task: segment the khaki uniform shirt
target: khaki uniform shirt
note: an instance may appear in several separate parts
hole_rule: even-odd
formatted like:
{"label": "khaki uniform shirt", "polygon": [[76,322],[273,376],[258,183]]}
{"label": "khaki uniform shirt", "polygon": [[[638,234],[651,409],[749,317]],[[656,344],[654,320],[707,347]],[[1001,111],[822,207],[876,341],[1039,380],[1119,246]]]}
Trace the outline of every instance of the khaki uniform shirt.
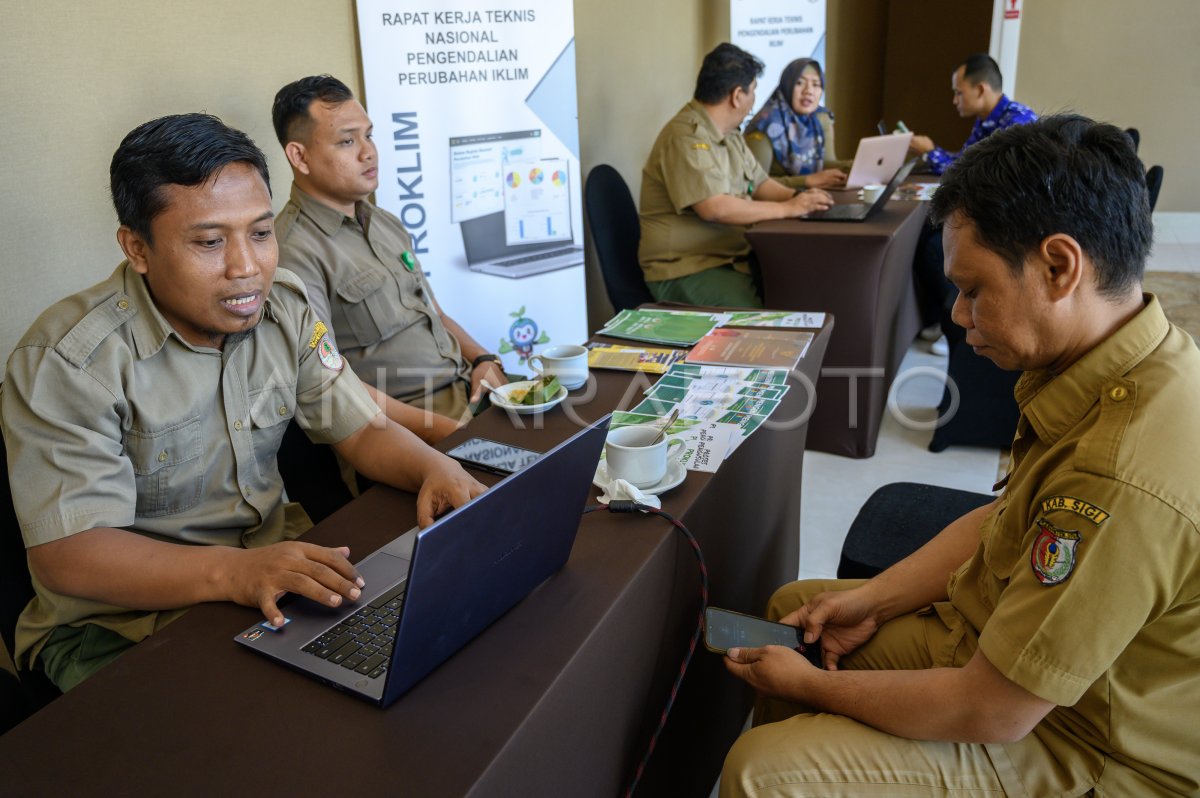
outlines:
{"label": "khaki uniform shirt", "polygon": [[356,204],[356,218],[350,218],[309,196],[293,184],[291,196],[275,223],[280,247],[280,266],[295,272],[307,286],[309,299],[318,317],[329,319],[338,347],[361,379],[402,401],[424,408],[425,396],[461,379],[470,384],[470,364],[464,361],[457,341],[446,329],[435,306],[434,295],[415,256],[410,236],[395,216],[365,201]]}
{"label": "khaki uniform shirt", "polygon": [[744,199],[769,178],[737,130],[722,136],[699,101],[692,100],[663,128],[654,144],[644,169],[640,197],[641,233],[638,256],[648,282],[673,279],[731,264],[740,271],[748,272],[749,245],[746,239],[744,226],[712,223],[702,220],[691,207],[696,203],[723,193]]}
{"label": "khaki uniform shirt", "polygon": [[[1010,795],[1079,795],[1095,785],[1097,795],[1130,796],[1193,794],[1200,788],[1200,508],[1200,484],[1194,459],[1200,448],[1200,353],[1189,335],[1168,323],[1156,298],[1148,295],[1148,305],[1121,329],[1059,375],[1025,373],[1015,389],[1021,412],[1007,484],[997,506],[983,522],[981,548],[949,581],[949,602],[968,626],[961,630],[1006,677],[1056,706],[1024,741],[988,747]],[[961,666],[975,646],[965,645],[954,658]]]}
{"label": "khaki uniform shirt", "polygon": [[[222,350],[192,346],[181,339],[153,304],[142,277],[123,262],[107,280],[55,304],[36,321],[11,355],[0,401],[15,507],[27,548],[94,528],[120,527],[163,541],[253,547],[296,537],[311,525],[299,506],[287,504],[275,457],[288,421],[294,418],[315,442],[334,443],[351,435],[380,411],[351,370],[320,340],[323,327],[305,300],[301,281],[285,270],[278,270],[260,323],[251,331],[227,337]],[[34,580],[36,595],[20,617],[16,632],[16,660],[27,668],[57,625],[96,624],[137,642],[182,612],[147,613],[57,594]]]}

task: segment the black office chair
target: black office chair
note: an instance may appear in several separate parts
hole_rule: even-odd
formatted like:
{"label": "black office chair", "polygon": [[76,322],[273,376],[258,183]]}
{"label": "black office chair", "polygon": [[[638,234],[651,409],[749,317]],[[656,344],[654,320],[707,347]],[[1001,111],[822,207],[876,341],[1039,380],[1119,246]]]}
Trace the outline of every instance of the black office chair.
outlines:
{"label": "black office chair", "polygon": [[299,503],[314,524],[319,523],[353,498],[341,476],[339,463],[331,446],[312,442],[293,419],[285,431],[277,457],[278,466],[288,499]]}
{"label": "black office chair", "polygon": [[992,501],[992,495],[916,483],[901,482],[888,484],[876,490],[863,505],[852,524],[844,542],[837,574],[840,579],[870,578],[913,553],[954,520],[968,512]]}
{"label": "black office chair", "polygon": [[[9,483],[6,448],[0,436],[0,638],[10,655],[15,651],[15,629],[18,617],[35,594],[28,569],[26,552],[14,508]],[[19,722],[58,696],[60,692],[40,670],[30,671],[19,671],[17,679],[12,679],[7,672],[0,671],[0,694],[4,697],[0,707],[0,733]]]}
{"label": "black office chair", "polygon": [[1164,177],[1164,168],[1160,165],[1154,165],[1147,170],[1146,177],[1146,181],[1149,197],[1149,205],[1152,212],[1155,208]]}
{"label": "black office chair", "polygon": [[644,276],[638,260],[638,246],[640,239],[640,224],[636,206],[627,185],[617,170],[605,163],[593,168],[589,174],[584,189],[585,206],[608,297],[615,310],[631,309],[654,300],[645,283]]}
{"label": "black office chair", "polygon": [[1125,128],[1125,132],[1131,140],[1133,145],[1134,150],[1136,153],[1140,145],[1140,134],[1137,128],[1131,128]]}

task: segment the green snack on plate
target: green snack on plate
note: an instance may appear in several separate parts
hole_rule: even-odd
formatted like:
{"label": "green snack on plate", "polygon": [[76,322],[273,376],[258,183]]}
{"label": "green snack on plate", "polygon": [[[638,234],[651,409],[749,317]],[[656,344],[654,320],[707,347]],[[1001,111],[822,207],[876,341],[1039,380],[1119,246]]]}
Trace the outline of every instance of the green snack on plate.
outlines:
{"label": "green snack on plate", "polygon": [[535,381],[533,386],[520,401],[520,404],[529,406],[542,404],[552,400],[558,393],[561,387],[557,376],[543,376]]}

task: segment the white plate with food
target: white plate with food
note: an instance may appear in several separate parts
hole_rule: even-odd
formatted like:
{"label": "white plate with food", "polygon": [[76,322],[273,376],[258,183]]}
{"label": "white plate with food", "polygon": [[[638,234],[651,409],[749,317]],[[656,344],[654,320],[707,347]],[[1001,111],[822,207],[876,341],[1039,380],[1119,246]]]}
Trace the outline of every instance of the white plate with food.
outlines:
{"label": "white plate with food", "polygon": [[558,390],[552,393],[546,401],[528,404],[524,403],[531,392],[535,392],[538,388],[540,380],[525,380],[491,388],[490,397],[493,404],[500,408],[520,414],[531,414],[543,412],[561,403],[568,395],[567,389],[559,384]]}

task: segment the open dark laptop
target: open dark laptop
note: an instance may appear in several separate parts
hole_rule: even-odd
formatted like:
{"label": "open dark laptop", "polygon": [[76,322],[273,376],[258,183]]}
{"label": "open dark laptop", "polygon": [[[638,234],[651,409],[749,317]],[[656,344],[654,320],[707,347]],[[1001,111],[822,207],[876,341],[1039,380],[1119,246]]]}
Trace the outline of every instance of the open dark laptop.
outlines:
{"label": "open dark laptop", "polygon": [[388,706],[567,563],[609,426],[607,415],[482,494],[423,530],[410,530],[356,564],[367,585],[358,601],[333,610],[298,596],[281,609],[289,622],[278,632],[262,622],[236,635],[236,642],[380,706]]}
{"label": "open dark laptop", "polygon": [[797,217],[803,221],[863,222],[875,210],[884,206],[891,196],[899,186],[908,176],[916,164],[914,159],[903,165],[894,175],[878,198],[872,203],[863,202],[838,204],[824,211],[815,211],[804,217]]}

